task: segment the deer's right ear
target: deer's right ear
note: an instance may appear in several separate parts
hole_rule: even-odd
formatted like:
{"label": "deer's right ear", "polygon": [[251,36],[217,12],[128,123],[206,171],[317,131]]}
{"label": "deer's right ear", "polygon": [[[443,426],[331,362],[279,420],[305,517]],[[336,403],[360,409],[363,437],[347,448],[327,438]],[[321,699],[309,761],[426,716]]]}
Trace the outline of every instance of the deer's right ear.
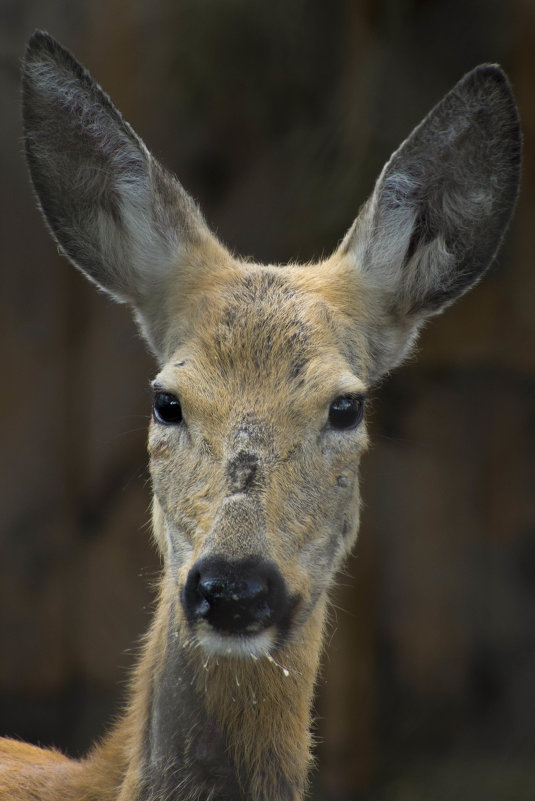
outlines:
{"label": "deer's right ear", "polygon": [[23,113],[26,153],[33,183],[43,213],[61,249],[89,278],[120,301],[131,303],[136,308],[143,332],[156,352],[159,348],[156,320],[151,320],[150,308],[159,305],[169,278],[193,260],[191,256],[208,241],[214,240],[198,208],[176,179],[164,171],[88,72],[48,34],[36,32],[29,41],[23,68]]}

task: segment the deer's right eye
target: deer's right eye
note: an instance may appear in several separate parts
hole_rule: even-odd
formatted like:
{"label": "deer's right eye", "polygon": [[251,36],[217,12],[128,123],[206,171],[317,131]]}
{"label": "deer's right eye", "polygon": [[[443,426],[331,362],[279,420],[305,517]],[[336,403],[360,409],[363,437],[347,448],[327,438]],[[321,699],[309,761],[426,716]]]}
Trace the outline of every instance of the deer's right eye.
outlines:
{"label": "deer's right eye", "polygon": [[165,392],[156,392],[154,396],[153,407],[153,411],[154,419],[159,423],[166,425],[177,425],[181,423],[183,419],[181,406],[179,400],[172,394]]}

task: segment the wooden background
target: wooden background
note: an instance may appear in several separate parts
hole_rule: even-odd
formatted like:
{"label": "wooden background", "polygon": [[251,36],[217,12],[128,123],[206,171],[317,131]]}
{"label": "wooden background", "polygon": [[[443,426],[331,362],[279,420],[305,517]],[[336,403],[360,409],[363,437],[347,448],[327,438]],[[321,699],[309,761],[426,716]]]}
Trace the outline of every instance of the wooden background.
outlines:
{"label": "wooden background", "polygon": [[363,466],[364,519],[357,551],[340,580],[317,702],[318,761],[313,795],[323,801],[522,801],[535,798],[535,286],[534,253],[535,4],[534,0],[97,0],[0,0],[0,231],[1,235],[0,348],[0,731],[81,754],[118,708],[139,635],[147,625],[158,562],[150,543],[145,437],[150,401],[147,389],[154,368],[126,311],[98,294],[59,256],[36,211],[23,164],[19,112],[19,64],[27,38],[35,27],[47,29],[74,51],[91,70],[152,149],[200,202],[212,227],[234,250],[267,262],[312,258],[331,251],[352,221],[386,158],[434,103],[467,70],[483,61],[499,61],[508,71],[520,105],[525,141],[524,175],[519,207],[505,247],[485,282],[425,330],[418,356],[383,385],[372,406],[373,447]]}

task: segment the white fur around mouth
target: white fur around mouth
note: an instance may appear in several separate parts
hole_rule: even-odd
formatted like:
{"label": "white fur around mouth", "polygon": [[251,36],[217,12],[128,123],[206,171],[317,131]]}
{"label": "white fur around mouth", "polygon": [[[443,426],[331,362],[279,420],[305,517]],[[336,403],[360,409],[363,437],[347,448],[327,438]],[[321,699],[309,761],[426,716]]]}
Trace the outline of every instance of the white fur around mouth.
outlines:
{"label": "white fur around mouth", "polygon": [[274,645],[275,639],[275,628],[271,627],[259,633],[248,635],[242,635],[222,634],[207,626],[196,631],[196,638],[199,644],[208,656],[224,656],[245,659],[255,659],[268,656]]}

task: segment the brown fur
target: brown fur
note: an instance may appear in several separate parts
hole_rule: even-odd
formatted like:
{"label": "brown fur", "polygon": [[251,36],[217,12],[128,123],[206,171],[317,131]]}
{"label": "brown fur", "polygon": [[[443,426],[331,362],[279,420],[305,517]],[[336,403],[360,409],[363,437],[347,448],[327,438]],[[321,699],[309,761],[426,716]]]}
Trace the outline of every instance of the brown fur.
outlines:
{"label": "brown fur", "polygon": [[[276,267],[243,262],[233,257],[216,239],[179,183],[160,167],[88,73],[49,36],[36,33],[29,44],[24,71],[25,139],[31,174],[45,218],[62,249],[79,268],[113,296],[132,305],[139,324],[161,367],[154,386],[179,401],[184,419],[175,423],[154,419],[149,434],[150,467],[154,491],[153,532],[164,562],[157,610],[133,679],[124,716],[101,744],[82,762],[9,740],[0,740],[0,800],[18,801],[300,801],[305,791],[311,750],[310,711],[322,644],[328,596],[337,570],[357,537],[360,500],[357,468],[367,445],[366,423],[355,413],[354,424],[338,425],[332,408],[349,397],[356,411],[369,388],[409,352],[421,323],[475,283],[493,257],[513,208],[518,180],[520,142],[515,107],[505,78],[498,68],[484,65],[466,76],[422,123],[388,162],[367,205],[335,254],[317,265]],[[251,560],[277,589],[278,617],[234,633],[231,619],[223,626],[188,611],[187,587],[205,559],[222,559],[226,570],[242,570]]]}

